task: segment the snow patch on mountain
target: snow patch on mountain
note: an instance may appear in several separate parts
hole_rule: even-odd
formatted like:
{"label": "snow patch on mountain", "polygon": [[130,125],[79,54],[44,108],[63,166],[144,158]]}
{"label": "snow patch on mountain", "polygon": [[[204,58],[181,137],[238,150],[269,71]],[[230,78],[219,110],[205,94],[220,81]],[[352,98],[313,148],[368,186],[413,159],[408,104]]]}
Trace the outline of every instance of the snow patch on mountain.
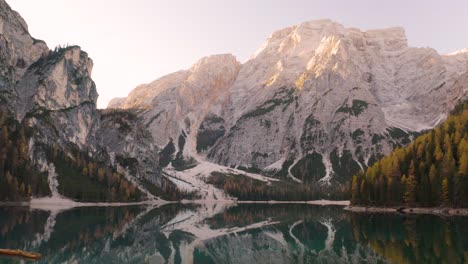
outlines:
{"label": "snow patch on mountain", "polygon": [[[345,183],[353,173],[369,165],[381,156],[410,141],[413,133],[432,128],[444,120],[449,112],[468,92],[468,56],[466,50],[440,56],[434,49],[409,47],[404,28],[399,27],[362,31],[325,19],[303,23],[276,31],[269,37],[247,62],[241,64],[231,55],[217,55],[203,58],[189,69],[165,76],[149,84],[136,87],[120,105],[121,108],[136,108],[150,130],[157,146],[163,148],[172,141],[176,150],[172,155],[180,160],[193,158],[202,163],[207,161],[228,167],[254,169],[275,177],[287,177],[306,184],[319,182],[327,186]],[[189,182],[188,178],[197,178],[205,164],[201,168],[183,172],[184,181]]]}
{"label": "snow patch on mountain", "polygon": [[217,172],[229,175],[242,175],[254,179],[269,183],[271,182],[280,181],[278,179],[272,178],[257,174],[250,173],[240,170],[227,167],[204,161],[202,161],[193,168],[181,171],[179,171],[170,165],[165,168],[164,171],[166,178],[178,186],[179,189],[191,192],[195,192],[201,195],[203,200],[208,201],[232,201],[234,198],[225,193],[224,190],[219,189],[210,184],[205,183],[212,172]]}

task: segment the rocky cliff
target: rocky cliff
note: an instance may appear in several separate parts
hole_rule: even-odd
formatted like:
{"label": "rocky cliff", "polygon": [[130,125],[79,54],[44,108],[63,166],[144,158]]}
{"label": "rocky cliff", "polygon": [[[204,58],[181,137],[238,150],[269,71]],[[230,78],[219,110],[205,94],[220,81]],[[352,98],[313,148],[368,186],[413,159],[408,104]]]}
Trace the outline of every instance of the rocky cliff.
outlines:
{"label": "rocky cliff", "polygon": [[240,64],[230,55],[211,56],[201,60],[188,70],[174,73],[134,89],[127,98],[114,101],[109,107],[128,109],[138,109],[158,146],[162,148],[172,143],[173,158],[178,153],[201,160],[205,159],[223,165],[259,172],[281,178],[288,177],[299,182],[334,184],[346,182],[353,173],[370,165],[381,156],[387,154],[396,147],[409,143],[415,134],[438,125],[460,99],[466,97],[468,89],[468,54],[465,50],[442,56],[430,48],[409,47],[403,28],[362,31],[354,28],[347,28],[328,19],[304,23],[277,31],[263,44],[247,62]]}
{"label": "rocky cliff", "polygon": [[[96,87],[91,77],[93,62],[79,46],[61,47],[50,50],[44,41],[38,40],[30,36],[27,25],[18,13],[12,10],[5,1],[0,0],[0,100],[2,100],[2,110],[6,111],[31,132],[28,138],[27,152],[30,160],[39,170],[46,171],[57,166],[47,153],[51,149],[62,152],[66,155],[71,156],[72,151],[83,153],[85,157],[93,166],[87,170],[90,176],[98,163],[109,167],[128,175],[128,181],[137,183],[143,177],[158,185],[159,172],[157,148],[153,145],[151,136],[136,119],[120,116],[116,113],[102,113],[96,108],[97,94]],[[74,163],[77,159],[71,158]]]}

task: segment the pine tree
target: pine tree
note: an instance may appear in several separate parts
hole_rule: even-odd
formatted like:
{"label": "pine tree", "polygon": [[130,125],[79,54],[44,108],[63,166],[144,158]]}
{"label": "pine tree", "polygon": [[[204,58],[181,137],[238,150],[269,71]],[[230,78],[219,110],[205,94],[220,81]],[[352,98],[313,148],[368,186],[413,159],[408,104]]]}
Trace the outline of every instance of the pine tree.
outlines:
{"label": "pine tree", "polygon": [[379,204],[384,204],[384,205],[388,204],[389,201],[387,201],[386,196],[387,195],[389,186],[388,185],[388,178],[381,176],[379,180],[381,181],[380,184],[380,191],[381,191],[379,195],[380,195]]}
{"label": "pine tree", "polygon": [[437,161],[441,161],[444,155],[444,153],[443,153],[441,148],[440,145],[437,144],[434,152],[434,159]]}
{"label": "pine tree", "polygon": [[0,122],[0,126],[2,126],[2,127],[6,125],[7,119],[7,112],[5,111],[1,111]]}
{"label": "pine tree", "polygon": [[417,148],[417,157],[418,159],[422,159],[424,155],[424,146],[423,144],[419,144]]}
{"label": "pine tree", "polygon": [[452,176],[454,172],[455,168],[455,161],[453,157],[453,153],[451,147],[448,149],[447,149],[444,155],[442,162],[442,169],[441,171],[443,176],[449,178],[449,180]]}
{"label": "pine tree", "polygon": [[370,201],[366,184],[366,179],[363,179],[361,182],[360,189],[360,193],[359,198],[360,196],[360,201],[364,204],[368,204],[369,202]]}
{"label": "pine tree", "polygon": [[459,163],[458,161],[459,167],[459,171],[462,170],[462,172],[464,175],[468,175],[465,170],[466,164],[465,166],[466,158],[463,156],[468,155],[468,143],[465,139],[461,139],[457,147],[457,155],[459,159]]}
{"label": "pine tree", "polygon": [[458,126],[453,138],[453,145],[457,145],[459,144],[461,140],[463,135],[462,136],[462,131],[461,126]]}
{"label": "pine tree", "polygon": [[398,204],[399,202],[399,197],[401,197],[399,190],[398,181],[400,180],[396,177],[392,177],[388,179],[388,190],[387,192],[388,194],[386,199],[388,204],[391,205]]}
{"label": "pine tree", "polygon": [[458,174],[459,174],[464,177],[467,177],[468,175],[468,152],[464,152],[460,158],[459,163]]}
{"label": "pine tree", "polygon": [[[431,194],[431,185],[429,177],[430,176],[426,173],[420,173],[419,179],[419,183],[417,187],[419,196],[418,200],[422,205],[427,206],[431,205],[432,201],[431,200],[432,195]],[[424,172],[426,167],[424,163],[422,161],[420,164],[420,172]]]}
{"label": "pine tree", "polygon": [[88,175],[89,177],[93,177],[94,175],[94,170],[95,166],[94,166],[93,162],[90,161],[88,164]]}
{"label": "pine tree", "polygon": [[431,201],[436,204],[440,201],[440,198],[441,182],[437,172],[436,166],[433,164],[432,164],[429,171],[429,177],[431,188]]}
{"label": "pine tree", "polygon": [[448,179],[446,178],[445,177],[442,181],[442,201],[444,205],[449,205],[450,203],[450,199],[449,188]]}
{"label": "pine tree", "polygon": [[25,186],[24,183],[21,183],[20,187],[19,188],[20,195],[25,196],[26,192]]}
{"label": "pine tree", "polygon": [[56,142],[53,146],[53,156],[54,160],[57,160],[59,151],[59,147],[57,143]]}
{"label": "pine tree", "polygon": [[466,179],[460,172],[455,175],[453,188],[454,190],[454,201],[455,205],[460,206],[465,204],[466,192],[467,183],[466,185]]}
{"label": "pine tree", "polygon": [[105,169],[103,168],[99,168],[98,171],[98,180],[101,182],[105,181],[104,180],[105,173]]}
{"label": "pine tree", "polygon": [[12,172],[16,171],[19,165],[19,157],[18,152],[16,148],[13,148],[12,153],[11,164]]}
{"label": "pine tree", "polygon": [[413,159],[410,164],[410,166],[408,170],[408,177],[412,176],[415,177],[415,164]]}
{"label": "pine tree", "polygon": [[407,178],[405,182],[405,191],[403,199],[405,203],[410,205],[414,205],[416,201],[416,189],[417,183],[415,177],[415,176],[410,174]]}
{"label": "pine tree", "polygon": [[20,130],[19,147],[19,156],[21,160],[27,160],[28,158],[28,149],[26,137],[25,132],[23,127],[22,126]]}

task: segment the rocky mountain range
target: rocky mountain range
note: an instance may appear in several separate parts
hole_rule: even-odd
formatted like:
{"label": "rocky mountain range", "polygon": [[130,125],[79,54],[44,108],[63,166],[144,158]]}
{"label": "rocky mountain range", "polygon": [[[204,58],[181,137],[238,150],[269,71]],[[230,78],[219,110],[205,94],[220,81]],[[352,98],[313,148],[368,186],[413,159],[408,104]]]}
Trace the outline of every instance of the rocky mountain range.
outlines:
{"label": "rocky mountain range", "polygon": [[[177,189],[188,192],[205,199],[232,199],[243,184],[255,185],[255,198],[276,197],[301,187],[302,194],[324,187],[346,186],[352,174],[367,167],[397,147],[408,144],[416,134],[439,125],[459,101],[466,98],[468,87],[468,49],[441,56],[432,48],[409,47],[403,28],[364,31],[346,27],[330,20],[311,21],[277,31],[243,64],[230,54],[213,55],[201,59],[189,69],[176,72],[135,88],[127,97],[113,99],[105,111],[95,108],[98,94],[91,76],[93,61],[79,46],[57,47],[51,51],[46,43],[31,36],[26,23],[4,0],[0,0],[0,120],[2,139],[0,153],[0,180],[9,191],[1,194],[9,199],[26,198],[51,193],[53,197],[66,196],[79,200],[92,200],[153,199],[169,194],[175,199],[181,199]],[[21,175],[32,167],[41,175],[45,175],[50,190],[44,190],[43,181]],[[93,196],[87,190],[93,187]],[[222,180],[223,174],[230,180]]]}
{"label": "rocky mountain range", "polygon": [[468,87],[468,49],[445,55],[438,54],[434,49],[410,47],[403,27],[364,31],[354,28],[348,28],[327,19],[303,23],[274,32],[247,62],[240,64],[233,55],[226,54],[204,57],[189,69],[167,75],[148,84],[138,86],[125,98],[116,98],[110,102],[108,108],[135,109],[152,135],[156,146],[167,151],[162,152],[161,159],[168,160],[163,166],[173,163],[195,166],[196,161],[207,161],[229,167],[305,183],[333,185],[347,182],[352,174],[368,166],[397,147],[409,143],[414,135],[438,125],[461,99],[466,98]]}

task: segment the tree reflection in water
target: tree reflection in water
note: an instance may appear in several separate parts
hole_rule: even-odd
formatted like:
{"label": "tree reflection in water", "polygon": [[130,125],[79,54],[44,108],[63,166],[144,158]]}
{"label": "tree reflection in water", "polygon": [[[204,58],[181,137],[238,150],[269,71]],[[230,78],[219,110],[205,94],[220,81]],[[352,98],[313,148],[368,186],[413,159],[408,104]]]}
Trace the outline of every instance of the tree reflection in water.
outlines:
{"label": "tree reflection in water", "polygon": [[[43,253],[42,263],[61,263],[66,261],[82,263],[309,263],[462,263],[468,258],[468,238],[464,236],[468,230],[468,222],[462,217],[414,216],[404,216],[392,214],[358,214],[347,212],[340,207],[299,204],[201,204],[195,205],[171,204],[155,208],[139,206],[127,207],[103,207],[77,208],[67,211],[51,212],[12,207],[0,208],[0,248],[15,248]],[[0,258],[1,263],[14,260]],[[46,226],[53,226],[48,234]],[[56,224],[50,225],[51,219]]]}
{"label": "tree reflection in water", "polygon": [[466,235],[468,231],[468,222],[466,217],[443,217],[427,215],[410,215],[406,216],[390,214],[364,215],[351,215],[354,238],[357,243],[365,244],[369,244],[373,250],[386,259],[394,263],[466,263],[468,260],[468,238]]}

